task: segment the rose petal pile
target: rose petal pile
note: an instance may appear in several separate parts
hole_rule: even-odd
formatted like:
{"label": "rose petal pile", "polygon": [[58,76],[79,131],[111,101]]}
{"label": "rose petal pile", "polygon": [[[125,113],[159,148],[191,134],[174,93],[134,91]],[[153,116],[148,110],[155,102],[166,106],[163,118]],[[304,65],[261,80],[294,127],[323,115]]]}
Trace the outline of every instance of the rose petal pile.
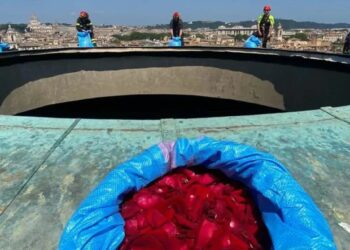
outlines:
{"label": "rose petal pile", "polygon": [[125,239],[120,248],[122,250],[163,250],[218,249],[222,250],[229,249],[265,249],[269,243],[269,236],[256,208],[248,192],[240,183],[232,182],[219,173],[198,171],[197,169],[180,169],[169,174],[142,189],[124,202],[121,207],[121,213],[125,221]]}

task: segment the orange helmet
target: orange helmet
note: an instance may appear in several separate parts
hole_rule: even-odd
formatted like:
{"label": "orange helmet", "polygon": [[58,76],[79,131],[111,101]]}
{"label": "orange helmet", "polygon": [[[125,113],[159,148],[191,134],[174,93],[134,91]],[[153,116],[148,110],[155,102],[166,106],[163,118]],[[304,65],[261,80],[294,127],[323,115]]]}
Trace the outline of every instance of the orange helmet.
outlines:
{"label": "orange helmet", "polygon": [[80,17],[85,18],[89,16],[89,14],[85,11],[81,11],[80,13]]}
{"label": "orange helmet", "polygon": [[174,19],[175,17],[179,17],[180,15],[180,13],[178,12],[174,12],[173,15]]}
{"label": "orange helmet", "polygon": [[266,5],[266,7],[265,5],[263,10],[266,11],[271,11],[271,9],[270,5]]}

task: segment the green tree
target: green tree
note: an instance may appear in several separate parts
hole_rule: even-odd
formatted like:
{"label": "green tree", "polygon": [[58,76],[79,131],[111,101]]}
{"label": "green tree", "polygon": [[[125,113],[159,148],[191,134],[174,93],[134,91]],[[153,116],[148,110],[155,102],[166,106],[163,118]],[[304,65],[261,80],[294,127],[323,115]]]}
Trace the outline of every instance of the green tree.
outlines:
{"label": "green tree", "polygon": [[154,40],[163,40],[165,36],[169,36],[168,35],[167,33],[147,33],[137,32],[133,32],[128,35],[113,35],[113,37],[120,41],[126,41],[143,40],[147,40],[145,39]]}
{"label": "green tree", "polygon": [[250,36],[248,35],[236,34],[238,35],[229,35],[232,37],[236,40],[239,41],[244,41]]}
{"label": "green tree", "polygon": [[[16,31],[20,33],[24,33],[25,27],[26,29],[27,24],[11,24],[11,27]],[[8,26],[8,24],[0,24],[0,30],[7,30]]]}
{"label": "green tree", "polygon": [[298,39],[302,41],[308,41],[309,40],[306,34],[304,33],[297,33],[293,36],[291,36]]}
{"label": "green tree", "polygon": [[205,39],[205,35],[203,34],[196,34],[196,37],[201,39]]}

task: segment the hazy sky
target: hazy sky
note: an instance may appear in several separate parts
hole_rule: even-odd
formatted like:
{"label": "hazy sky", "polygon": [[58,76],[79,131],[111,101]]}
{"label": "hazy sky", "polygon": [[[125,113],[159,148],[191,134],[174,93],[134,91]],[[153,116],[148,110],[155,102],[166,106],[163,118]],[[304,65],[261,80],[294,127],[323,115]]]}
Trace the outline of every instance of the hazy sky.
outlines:
{"label": "hazy sky", "polygon": [[269,3],[272,7],[272,13],[276,18],[292,19],[300,21],[312,21],[329,23],[342,22],[350,23],[350,0],[237,0],[144,0],[126,0],[122,1],[118,0],[2,0],[0,6],[0,23],[27,23],[32,14],[36,14],[41,22],[59,22],[74,23],[77,16],[80,10],[87,10],[90,14],[93,23],[98,24],[117,24],[140,25],[147,24],[168,23],[173,12],[176,10],[180,12],[184,21],[203,20],[239,21],[256,19],[256,16],[261,13],[264,5]]}

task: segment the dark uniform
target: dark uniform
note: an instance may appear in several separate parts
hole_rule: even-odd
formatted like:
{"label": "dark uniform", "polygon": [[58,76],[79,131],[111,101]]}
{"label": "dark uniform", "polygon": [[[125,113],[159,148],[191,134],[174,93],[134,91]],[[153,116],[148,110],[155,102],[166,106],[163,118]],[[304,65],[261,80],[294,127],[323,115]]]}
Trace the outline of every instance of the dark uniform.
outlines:
{"label": "dark uniform", "polygon": [[344,43],[343,52],[344,54],[348,54],[349,53],[350,45],[350,33],[347,34],[349,35],[347,35]]}
{"label": "dark uniform", "polygon": [[[170,22],[170,30],[171,28],[173,32],[173,36],[175,37],[179,37],[180,35],[180,30],[184,29],[183,28],[183,22],[181,18],[176,18],[178,19],[173,18]],[[182,46],[184,45],[183,38],[183,33],[181,36],[181,42]]]}
{"label": "dark uniform", "polygon": [[261,33],[262,43],[263,41],[262,47],[265,48],[266,48],[267,42],[269,39],[269,33],[272,26],[273,28],[274,24],[274,18],[272,15],[268,14],[263,14],[259,16],[258,21],[258,28]]}
{"label": "dark uniform", "polygon": [[92,39],[94,39],[93,26],[89,18],[87,17],[80,17],[77,19],[76,26],[77,31],[81,32],[84,31],[90,31],[91,40]]}

